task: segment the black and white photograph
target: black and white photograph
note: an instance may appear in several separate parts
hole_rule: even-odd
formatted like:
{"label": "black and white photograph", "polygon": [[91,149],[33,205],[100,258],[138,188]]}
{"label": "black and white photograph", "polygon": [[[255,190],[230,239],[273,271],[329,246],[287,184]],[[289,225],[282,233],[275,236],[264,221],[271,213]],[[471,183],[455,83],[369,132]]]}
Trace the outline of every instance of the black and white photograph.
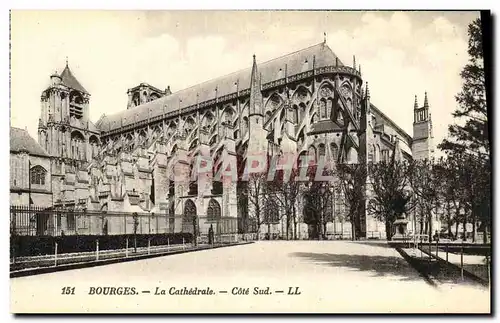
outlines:
{"label": "black and white photograph", "polygon": [[493,59],[492,12],[485,10],[408,11],[358,10],[41,10],[16,9],[10,11],[9,206],[10,313],[123,314],[320,314],[492,314],[492,162],[490,157]]}

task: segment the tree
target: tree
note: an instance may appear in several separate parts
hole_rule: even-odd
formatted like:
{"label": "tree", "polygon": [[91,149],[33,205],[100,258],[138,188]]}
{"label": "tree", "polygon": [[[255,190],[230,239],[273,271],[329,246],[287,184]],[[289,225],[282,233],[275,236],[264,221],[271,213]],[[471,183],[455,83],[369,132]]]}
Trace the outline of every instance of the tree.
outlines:
{"label": "tree", "polygon": [[408,164],[409,183],[416,198],[415,202],[418,207],[420,219],[420,232],[422,235],[422,231],[425,224],[425,229],[423,231],[429,235],[429,241],[431,241],[433,233],[432,222],[433,213],[436,211],[440,203],[439,194],[441,190],[441,178],[439,175],[440,166],[436,164],[434,160],[423,159],[425,160],[413,160]]}
{"label": "tree", "polygon": [[[306,215],[305,220],[310,224],[315,225],[318,235],[318,239],[326,239],[326,227],[328,222],[333,221],[333,202],[334,182],[329,180],[316,180],[316,175],[317,167],[315,166],[309,168],[310,177],[309,175],[309,181],[305,183],[305,186],[303,194],[306,200],[304,204],[304,210]],[[333,176],[334,172],[333,170],[323,170],[323,176]]]}
{"label": "tree", "polygon": [[472,237],[474,243],[477,230],[477,223],[481,221],[481,226],[483,230],[484,243],[491,226],[491,167],[488,160],[484,160],[479,157],[466,153],[456,153],[453,157],[458,165],[455,169],[457,170],[460,187],[460,193],[459,197],[464,210],[463,219],[463,234],[466,238],[466,224],[471,222],[473,234]]}
{"label": "tree", "polygon": [[266,198],[265,194],[266,190],[266,178],[265,173],[250,173],[247,184],[241,191],[241,195],[247,202],[249,213],[249,217],[253,217],[255,220],[257,228],[257,241],[259,238],[260,228],[261,224],[265,223],[263,216],[263,208],[264,204],[263,202]]}
{"label": "tree", "polygon": [[[435,166],[435,173],[436,179],[440,184],[440,190],[437,191],[437,197],[440,201],[442,212],[441,220],[445,222],[447,227],[449,237],[458,237],[458,224],[460,223],[461,211],[461,204],[460,191],[461,185],[459,181],[457,169],[457,164],[453,158],[443,159],[445,158],[440,158]],[[453,234],[452,229],[453,224],[455,224],[455,234]]]}
{"label": "tree", "polygon": [[393,224],[395,220],[403,217],[403,214],[407,214],[412,210],[414,205],[411,201],[412,192],[409,189],[409,172],[410,168],[408,163],[404,161],[397,161],[393,158],[388,162],[384,161],[376,163],[372,163],[368,164],[369,183],[373,192],[373,196],[368,203],[368,212],[381,221],[385,223],[387,240],[392,240],[393,231]]}
{"label": "tree", "polygon": [[[465,65],[460,74],[463,81],[461,92],[456,95],[457,107],[453,114],[456,123],[449,126],[449,136],[438,147],[446,152],[453,168],[455,176],[460,185],[459,199],[464,209],[462,219],[464,236],[466,236],[466,225],[469,220],[473,227],[473,240],[475,240],[476,225],[479,220],[483,230],[485,242],[487,238],[487,233],[491,226],[491,170],[489,129],[487,105],[486,78],[485,78],[483,45],[489,45],[483,42],[482,29],[482,20],[478,18],[469,24],[468,31],[469,38],[468,45],[469,62]],[[462,211],[459,207],[457,214]]]}
{"label": "tree", "polygon": [[269,196],[266,198],[271,198],[276,201],[277,206],[282,210],[282,217],[284,217],[286,222],[286,238],[288,241],[290,230],[292,220],[293,222],[293,239],[297,239],[297,225],[298,221],[297,216],[297,199],[301,191],[301,182],[298,180],[299,172],[296,168],[292,168],[289,172],[289,178],[287,172],[282,170],[278,170],[275,175],[274,180],[268,182],[268,190]]}
{"label": "tree", "polygon": [[485,76],[483,58],[483,41],[481,27],[481,19],[479,18],[469,24],[468,30],[469,38],[468,46],[469,62],[465,66],[460,74],[463,81],[462,90],[455,98],[458,106],[452,115],[459,121],[463,121],[463,125],[457,124],[449,125],[449,135],[451,137],[446,139],[437,147],[446,151],[451,151],[478,154],[481,158],[485,158],[489,159],[490,149],[489,131],[487,107],[485,81]]}
{"label": "tree", "polygon": [[339,183],[340,189],[346,209],[348,210],[346,218],[351,224],[351,239],[355,240],[360,236],[361,230],[360,218],[361,212],[364,212],[365,199],[366,199],[365,189],[367,170],[366,165],[362,164],[349,164],[339,163],[336,168],[336,172],[339,179]]}

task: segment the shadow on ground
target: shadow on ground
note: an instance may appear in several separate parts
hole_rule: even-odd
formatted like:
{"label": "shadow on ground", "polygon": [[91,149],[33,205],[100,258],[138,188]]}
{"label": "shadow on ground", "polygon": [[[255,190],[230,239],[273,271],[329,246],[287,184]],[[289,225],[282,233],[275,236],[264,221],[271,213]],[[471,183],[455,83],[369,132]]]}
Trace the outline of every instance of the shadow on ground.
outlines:
{"label": "shadow on ground", "polygon": [[370,246],[384,248],[388,248],[393,249],[393,247],[388,244],[387,241],[381,240],[379,241],[352,241],[349,243],[353,243],[357,244]]}
{"label": "shadow on ground", "polygon": [[301,252],[291,253],[290,256],[301,258],[321,265],[346,268],[359,271],[370,272],[372,277],[389,276],[396,276],[401,277],[401,280],[423,280],[422,276],[403,259],[397,257],[375,256],[348,254],[309,253]]}

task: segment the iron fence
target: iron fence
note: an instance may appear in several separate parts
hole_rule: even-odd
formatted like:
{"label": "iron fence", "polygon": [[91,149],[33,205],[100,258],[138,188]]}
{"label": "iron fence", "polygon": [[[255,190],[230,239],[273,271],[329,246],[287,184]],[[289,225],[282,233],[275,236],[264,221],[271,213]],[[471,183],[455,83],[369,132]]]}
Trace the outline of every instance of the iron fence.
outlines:
{"label": "iron fence", "polygon": [[238,221],[236,217],[198,216],[194,214],[175,215],[148,213],[100,212],[96,211],[47,208],[36,206],[10,206],[10,232],[11,258],[15,261],[16,257],[48,255],[56,253],[74,253],[89,252],[96,249],[97,244],[101,250],[116,250],[132,246],[137,247],[156,246],[180,244],[202,243],[209,233],[213,234],[212,243],[221,243],[236,242],[240,240],[238,233]]}
{"label": "iron fence", "polygon": [[185,215],[171,215],[166,213],[135,213],[80,210],[45,208],[37,206],[10,206],[10,233],[14,236],[57,236],[80,235],[112,235],[137,234],[184,233],[194,233],[198,235],[208,232],[210,225],[216,234],[238,234],[238,219],[234,217],[217,217],[199,216],[195,214]]}

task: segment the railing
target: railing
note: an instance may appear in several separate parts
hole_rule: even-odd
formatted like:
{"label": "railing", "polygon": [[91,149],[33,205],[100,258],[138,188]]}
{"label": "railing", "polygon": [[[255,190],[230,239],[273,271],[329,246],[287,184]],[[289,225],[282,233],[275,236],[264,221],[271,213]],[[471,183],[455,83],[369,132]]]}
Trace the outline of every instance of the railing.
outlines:
{"label": "railing", "polygon": [[144,213],[102,212],[80,210],[56,209],[50,209],[34,206],[11,206],[10,232],[11,260],[15,262],[23,257],[32,257],[68,253],[92,252],[96,250],[119,250],[128,246],[143,247],[194,243],[193,238],[214,232],[214,243],[237,242],[239,238],[238,233],[238,222],[236,217],[225,217],[215,214],[208,216],[199,216],[195,213],[179,215]]}

